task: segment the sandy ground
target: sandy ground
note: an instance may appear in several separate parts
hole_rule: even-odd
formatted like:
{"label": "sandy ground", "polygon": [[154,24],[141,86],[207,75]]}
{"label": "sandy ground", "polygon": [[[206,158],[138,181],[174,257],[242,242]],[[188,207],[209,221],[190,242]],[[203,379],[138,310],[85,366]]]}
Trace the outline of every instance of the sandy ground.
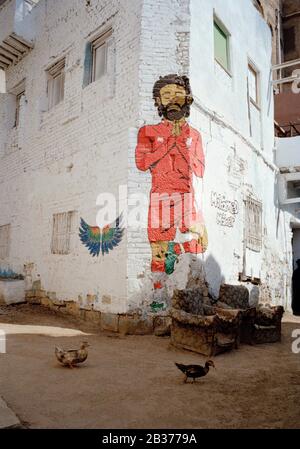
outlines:
{"label": "sandy ground", "polygon": [[[6,354],[0,354],[0,394],[26,426],[32,428],[259,428],[300,428],[300,355],[291,352],[292,330],[300,327],[300,319],[286,314],[284,321],[282,343],[253,346],[242,345],[238,350],[215,357],[216,370],[211,370],[205,378],[200,379],[194,384],[183,384],[183,374],[173,365],[175,361],[185,363],[204,363],[206,358],[190,352],[177,350],[169,346],[169,339],[152,336],[132,336],[120,337],[98,332],[94,326],[44,310],[38,306],[24,305],[0,309],[0,327],[8,333]],[[59,344],[71,349],[84,339],[88,339],[91,345],[89,356],[85,364],[78,368],[72,369],[61,367],[54,358],[54,345]]]}

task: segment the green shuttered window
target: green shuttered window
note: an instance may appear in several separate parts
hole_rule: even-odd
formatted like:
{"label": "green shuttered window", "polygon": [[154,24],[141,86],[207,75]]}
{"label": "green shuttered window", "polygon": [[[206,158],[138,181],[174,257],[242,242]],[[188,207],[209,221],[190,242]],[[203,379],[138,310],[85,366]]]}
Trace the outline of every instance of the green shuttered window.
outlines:
{"label": "green shuttered window", "polygon": [[228,72],[230,71],[229,48],[229,34],[223,29],[221,27],[217,22],[218,21],[214,20],[214,50],[215,58],[219,64],[221,64],[223,68],[227,70]]}

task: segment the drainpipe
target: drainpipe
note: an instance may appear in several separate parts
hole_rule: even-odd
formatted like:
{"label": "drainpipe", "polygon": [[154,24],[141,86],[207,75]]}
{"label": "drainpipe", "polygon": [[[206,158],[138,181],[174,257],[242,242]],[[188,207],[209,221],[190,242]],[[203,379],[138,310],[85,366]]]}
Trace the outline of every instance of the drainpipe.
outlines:
{"label": "drainpipe", "polygon": [[[281,11],[280,9],[276,9],[276,15],[277,35],[277,54],[278,64],[282,64],[282,54],[281,41],[282,27],[281,22],[282,16]],[[279,79],[282,79],[282,69],[279,69]],[[282,86],[280,83],[279,87],[279,91],[282,92]]]}

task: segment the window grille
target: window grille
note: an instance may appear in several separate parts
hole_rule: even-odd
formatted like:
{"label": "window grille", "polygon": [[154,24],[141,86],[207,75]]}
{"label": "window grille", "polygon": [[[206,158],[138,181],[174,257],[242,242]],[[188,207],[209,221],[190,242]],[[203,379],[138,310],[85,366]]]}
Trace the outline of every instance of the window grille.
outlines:
{"label": "window grille", "polygon": [[7,225],[1,226],[0,227],[0,259],[5,259],[9,256],[10,240],[10,224]]}
{"label": "window grille", "polygon": [[260,252],[262,247],[262,203],[253,199],[252,197],[247,197],[245,201],[245,231],[246,247],[251,250],[256,252]]}
{"label": "window grille", "polygon": [[73,223],[75,212],[70,210],[69,212],[59,213],[53,215],[53,226],[52,235],[51,250],[52,254],[60,254],[64,255],[70,253],[70,240],[73,229]]}

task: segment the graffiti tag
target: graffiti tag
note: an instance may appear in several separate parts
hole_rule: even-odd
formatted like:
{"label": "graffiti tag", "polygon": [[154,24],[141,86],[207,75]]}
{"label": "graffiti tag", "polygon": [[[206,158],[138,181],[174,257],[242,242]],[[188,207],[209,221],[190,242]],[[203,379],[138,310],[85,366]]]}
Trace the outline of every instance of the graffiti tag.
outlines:
{"label": "graffiti tag", "polygon": [[237,215],[239,211],[238,202],[235,200],[233,201],[227,200],[224,194],[219,194],[216,192],[211,192],[211,206],[220,210],[217,213],[216,219],[216,223],[221,226],[233,227]]}

